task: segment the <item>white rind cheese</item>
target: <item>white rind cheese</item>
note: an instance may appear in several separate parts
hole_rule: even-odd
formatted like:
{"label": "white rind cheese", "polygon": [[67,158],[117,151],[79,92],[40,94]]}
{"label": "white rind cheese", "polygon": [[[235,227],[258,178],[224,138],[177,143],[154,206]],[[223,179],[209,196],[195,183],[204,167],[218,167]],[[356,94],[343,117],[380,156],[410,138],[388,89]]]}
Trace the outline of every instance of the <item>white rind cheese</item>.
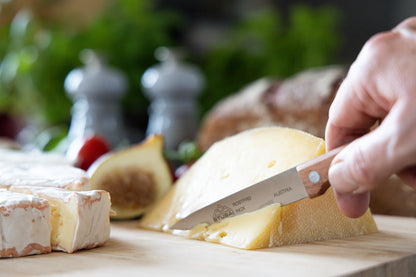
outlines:
{"label": "white rind cheese", "polygon": [[0,189],[0,257],[17,257],[29,255],[47,253],[51,252],[50,239],[51,230],[50,219],[50,207],[47,201],[33,196],[10,192],[6,190]]}
{"label": "white rind cheese", "polygon": [[51,153],[47,153],[33,150],[31,151],[18,150],[10,149],[0,148],[0,161],[10,163],[39,163],[46,164],[44,163],[54,164],[71,165],[72,163],[64,156],[60,154]]}
{"label": "white rind cheese", "polygon": [[48,201],[51,207],[51,223],[52,227],[51,240],[52,250],[61,251],[72,253],[80,249],[86,249],[96,247],[102,245],[109,239],[110,233],[110,217],[109,219],[111,205],[109,193],[103,190],[81,191],[71,191],[55,188],[10,186],[12,187],[8,188],[12,191],[31,194]]}
{"label": "white rind cheese", "polygon": [[0,257],[16,257],[51,252],[52,250],[72,253],[80,249],[92,248],[102,245],[110,238],[110,210],[111,204],[109,192],[98,190],[91,190],[90,179],[85,171],[74,167],[63,156],[43,153],[0,149]]}
{"label": "white rind cheese", "polygon": [[86,190],[90,189],[90,185],[89,178],[84,170],[64,164],[38,163],[40,164],[22,162],[18,163],[9,163],[4,161],[0,161],[0,188],[7,188],[11,186],[30,186],[53,187],[79,191],[82,190]]}

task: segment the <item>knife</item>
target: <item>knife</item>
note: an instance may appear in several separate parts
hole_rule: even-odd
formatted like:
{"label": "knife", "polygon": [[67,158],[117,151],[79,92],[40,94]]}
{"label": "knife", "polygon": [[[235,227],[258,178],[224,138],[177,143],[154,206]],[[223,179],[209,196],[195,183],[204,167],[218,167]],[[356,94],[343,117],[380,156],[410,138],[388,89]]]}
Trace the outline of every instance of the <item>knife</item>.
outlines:
{"label": "knife", "polygon": [[333,159],[345,146],[344,145],[287,170],[273,176],[250,186],[204,207],[190,214],[170,227],[171,229],[182,230],[189,230],[193,227],[201,223],[213,224],[227,218],[254,211],[274,203],[279,203],[283,206],[307,198],[314,198],[325,193],[329,187],[328,174],[329,167]]}

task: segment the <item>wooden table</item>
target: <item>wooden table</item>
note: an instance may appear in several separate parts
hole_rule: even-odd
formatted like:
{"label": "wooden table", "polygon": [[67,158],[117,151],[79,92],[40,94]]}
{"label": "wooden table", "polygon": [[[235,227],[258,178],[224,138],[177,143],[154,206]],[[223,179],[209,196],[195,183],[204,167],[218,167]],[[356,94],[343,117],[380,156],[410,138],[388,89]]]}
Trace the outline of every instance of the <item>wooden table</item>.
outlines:
{"label": "wooden table", "polygon": [[326,241],[261,250],[241,250],[215,244],[187,239],[168,234],[137,229],[137,221],[113,222],[111,238],[105,246],[72,254],[57,252],[49,254],[0,260],[0,276],[111,276],[115,277],[128,276],[253,276],[365,276],[416,276],[416,218],[382,216],[374,216],[380,232],[373,234],[341,240]]}

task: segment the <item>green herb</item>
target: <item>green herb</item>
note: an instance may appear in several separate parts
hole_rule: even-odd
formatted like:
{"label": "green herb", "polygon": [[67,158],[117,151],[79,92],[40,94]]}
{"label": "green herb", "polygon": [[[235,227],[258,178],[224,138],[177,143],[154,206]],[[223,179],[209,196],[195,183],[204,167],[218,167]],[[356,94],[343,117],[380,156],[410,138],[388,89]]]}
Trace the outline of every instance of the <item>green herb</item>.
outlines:
{"label": "green herb", "polygon": [[335,56],[341,40],[338,30],[339,13],[336,9],[328,7],[312,8],[305,5],[297,5],[292,8],[286,20],[277,10],[260,11],[247,17],[230,29],[227,39],[210,51],[204,61],[203,67],[207,80],[207,87],[200,100],[203,114],[207,112],[213,105],[226,96],[239,90],[250,82],[262,77],[285,78],[306,68],[330,64],[335,62]]}
{"label": "green herb", "polygon": [[164,154],[167,159],[173,162],[181,164],[185,164],[196,161],[197,160],[203,155],[203,153],[198,147],[195,142],[187,141],[185,141],[180,144],[177,151],[169,150],[165,150]]}
{"label": "green herb", "polygon": [[[127,123],[142,130],[146,129],[148,101],[143,95],[140,83],[141,77],[145,70],[157,62],[154,57],[154,50],[160,46],[174,46],[183,44],[172,35],[182,28],[183,18],[179,13],[156,10],[151,0],[119,0],[110,2],[110,6],[88,25],[79,27],[63,26],[58,22],[43,21],[26,11],[20,12],[10,25],[0,26],[0,110],[13,114],[23,114],[47,126],[69,126],[71,102],[65,94],[63,84],[66,76],[73,68],[81,66],[78,53],[87,48],[103,53],[109,64],[123,71],[128,77],[129,89],[122,103]],[[220,43],[201,55],[188,54],[189,61],[200,67],[206,76],[206,87],[199,100],[202,117],[215,103],[249,83],[261,77],[284,78],[306,68],[334,63],[336,51],[341,40],[337,30],[340,17],[339,11],[329,7],[313,8],[305,5],[295,6],[285,17],[277,10],[262,11],[251,15],[231,25],[228,33]]]}
{"label": "green herb", "polygon": [[72,69],[81,66],[79,55],[82,50],[87,48],[96,50],[105,56],[109,64],[120,69],[127,75],[129,83],[129,90],[123,104],[127,113],[133,116],[146,114],[148,103],[141,92],[140,79],[145,70],[156,62],[153,53],[158,46],[164,45],[168,46],[173,44],[170,34],[171,30],[179,24],[179,17],[170,12],[155,11],[151,1],[122,0],[111,2],[110,6],[94,21],[90,24],[77,29],[70,29],[66,26],[61,26],[55,22],[41,21],[29,12],[21,11],[9,26],[5,26],[0,29],[0,96],[0,111],[6,111],[15,114],[37,115],[40,121],[48,125],[54,125],[62,123],[69,124],[71,103],[65,94],[63,86],[65,78]]}

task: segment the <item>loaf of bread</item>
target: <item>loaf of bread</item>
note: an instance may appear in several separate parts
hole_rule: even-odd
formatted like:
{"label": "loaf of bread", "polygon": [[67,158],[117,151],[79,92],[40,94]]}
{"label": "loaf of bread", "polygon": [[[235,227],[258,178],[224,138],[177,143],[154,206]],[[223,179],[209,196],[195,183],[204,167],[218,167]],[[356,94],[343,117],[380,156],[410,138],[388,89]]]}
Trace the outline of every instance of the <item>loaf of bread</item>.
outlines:
{"label": "loaf of bread", "polygon": [[[299,73],[288,79],[280,80],[261,79],[249,85],[240,91],[220,101],[203,119],[197,138],[197,143],[201,149],[206,150],[215,142],[226,137],[254,127],[269,126],[282,126],[294,128],[308,132],[320,138],[324,138],[329,108],[336,94],[337,89],[346,74],[346,68],[339,66],[327,66],[329,67],[314,68]],[[407,186],[397,177],[393,176],[381,187],[372,192],[370,207],[374,213],[407,216],[416,216],[416,191]]]}
{"label": "loaf of bread", "polygon": [[324,137],[326,123],[328,119],[328,111],[339,85],[346,73],[345,67],[337,66],[330,66],[321,68],[311,69],[300,73],[288,79],[282,81],[262,79],[249,85],[241,91],[221,101],[205,116],[198,134],[197,141],[200,148],[206,150],[215,142],[223,138],[254,127],[271,126],[283,126],[302,130],[319,137]]}

